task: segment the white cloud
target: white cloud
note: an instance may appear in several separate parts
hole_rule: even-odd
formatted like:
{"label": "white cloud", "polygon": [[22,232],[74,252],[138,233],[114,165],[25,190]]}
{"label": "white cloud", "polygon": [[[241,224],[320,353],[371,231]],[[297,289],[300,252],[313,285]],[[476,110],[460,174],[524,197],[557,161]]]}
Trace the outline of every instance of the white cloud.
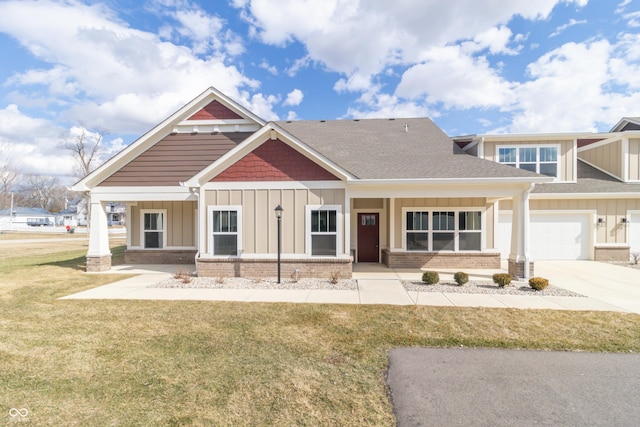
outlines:
{"label": "white cloud", "polygon": [[566,29],[576,25],[586,24],[588,20],[577,20],[572,18],[565,24],[558,26],[554,32],[549,35],[549,37],[553,37],[557,36],[562,33]]}
{"label": "white cloud", "polygon": [[282,104],[284,106],[299,106],[302,101],[304,97],[304,96],[303,92],[299,89],[295,88],[297,89],[295,89],[288,93],[286,98]]}
{"label": "white cloud", "polygon": [[627,21],[627,25],[633,28],[637,28],[640,27],[640,11],[629,13],[623,16]]}
{"label": "white cloud", "polygon": [[278,75],[278,70],[276,66],[271,65],[265,60],[263,60],[259,65],[260,68],[264,69],[273,75]]}
{"label": "white cloud", "polygon": [[[61,118],[84,121],[89,126],[104,126],[114,133],[142,133],[211,85],[234,98],[240,98],[241,91],[258,88],[258,82],[245,76],[236,66],[226,63],[224,59],[237,53],[239,48],[233,46],[234,36],[223,28],[220,20],[195,8],[176,12],[175,16],[179,23],[175,31],[194,42],[192,48],[160,40],[155,34],[131,28],[117,17],[114,11],[101,4],[85,5],[73,0],[62,2],[44,1],[0,1],[0,30],[14,37],[38,59],[51,65],[15,74],[8,82],[24,92],[37,87],[41,93],[40,102],[75,105],[61,114]],[[200,51],[212,51],[213,55],[199,56]],[[264,116],[273,116],[272,112],[264,111]],[[195,25],[187,30],[191,19]],[[165,2],[162,6],[171,6],[171,2]]]}

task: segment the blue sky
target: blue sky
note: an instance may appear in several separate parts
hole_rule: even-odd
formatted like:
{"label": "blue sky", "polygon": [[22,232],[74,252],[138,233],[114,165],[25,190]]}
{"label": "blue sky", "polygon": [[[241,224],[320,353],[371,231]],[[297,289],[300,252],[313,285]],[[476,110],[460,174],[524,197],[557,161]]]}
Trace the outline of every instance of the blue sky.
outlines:
{"label": "blue sky", "polygon": [[72,174],[73,160],[60,146],[61,141],[78,132],[81,124],[90,130],[106,129],[104,159],[130,143],[211,85],[216,87],[265,119],[334,119],[429,116],[448,134],[607,131],[623,116],[640,116],[640,0],[395,0],[235,0],[223,1],[161,0],[80,0],[0,1],[0,49],[3,59],[0,71],[0,145],[21,172],[67,177]]}

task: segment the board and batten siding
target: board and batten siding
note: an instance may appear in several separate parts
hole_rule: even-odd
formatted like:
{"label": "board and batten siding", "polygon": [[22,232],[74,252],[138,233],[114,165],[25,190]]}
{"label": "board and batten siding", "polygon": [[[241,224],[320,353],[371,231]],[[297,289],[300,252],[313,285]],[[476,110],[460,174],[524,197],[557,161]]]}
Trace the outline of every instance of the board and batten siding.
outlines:
{"label": "board and batten siding", "polygon": [[[277,222],[274,210],[279,203],[284,210],[282,217],[282,254],[306,254],[305,226],[307,205],[341,205],[344,219],[345,209],[344,204],[345,194],[343,189],[237,189],[231,190],[205,190],[205,203],[206,207],[235,205],[242,206],[242,246],[244,254],[277,254]],[[209,217],[204,225],[207,229],[205,246],[208,251],[210,238]],[[344,223],[338,225],[342,228],[343,237],[342,241],[344,246]],[[344,253],[344,248],[340,248],[338,253]]]}
{"label": "board and batten siding", "polygon": [[[555,211],[585,211],[596,212],[596,218],[602,218],[606,222],[606,226],[598,227],[594,219],[593,227],[596,231],[596,240],[595,244],[627,244],[627,231],[628,226],[621,222],[621,218],[626,217],[628,211],[640,210],[640,199],[538,199],[532,199],[530,202],[530,211],[532,214],[541,213],[551,213]],[[500,211],[511,211],[512,206],[511,201],[500,201]]]}
{"label": "board and batten siding", "polygon": [[579,153],[579,158],[594,166],[611,174],[623,180],[626,178],[622,176],[622,140],[618,140],[613,142],[592,148],[588,148]]}
{"label": "board and batten siding", "polygon": [[630,138],[628,147],[629,145],[628,168],[629,174],[628,181],[640,181],[640,138]]}
{"label": "board and batten siding", "polygon": [[131,206],[130,211],[131,218],[128,220],[131,236],[131,247],[141,247],[140,235],[142,225],[141,210],[147,210],[162,209],[167,211],[166,216],[167,248],[176,247],[187,248],[196,247],[196,238],[195,213],[197,209],[197,203],[193,201],[147,201],[143,202],[138,202],[135,206]]}
{"label": "board and batten siding", "polygon": [[574,148],[574,139],[570,140],[544,140],[510,141],[506,140],[494,141],[489,140],[484,142],[484,158],[498,163],[497,146],[531,146],[556,145],[560,145],[560,155],[559,164],[560,172],[559,181],[575,181],[574,160],[576,154]]}
{"label": "board and batten siding", "polygon": [[[393,225],[394,229],[394,236],[393,249],[398,249],[402,248],[402,242],[403,238],[402,233],[405,220],[403,216],[403,208],[416,208],[417,211],[421,208],[443,208],[444,211],[448,208],[474,208],[484,210],[489,208],[492,204],[487,204],[485,198],[399,198],[394,200],[394,214],[395,220]],[[493,247],[493,241],[488,239],[489,236],[493,236],[493,209],[485,211],[485,222],[486,226],[492,228],[485,233],[487,238],[486,243],[487,247]]]}
{"label": "board and batten siding", "polygon": [[202,133],[194,134],[180,133],[168,135],[99,184],[101,186],[176,186],[192,177],[218,159],[252,134],[251,132],[231,132],[227,133]]}

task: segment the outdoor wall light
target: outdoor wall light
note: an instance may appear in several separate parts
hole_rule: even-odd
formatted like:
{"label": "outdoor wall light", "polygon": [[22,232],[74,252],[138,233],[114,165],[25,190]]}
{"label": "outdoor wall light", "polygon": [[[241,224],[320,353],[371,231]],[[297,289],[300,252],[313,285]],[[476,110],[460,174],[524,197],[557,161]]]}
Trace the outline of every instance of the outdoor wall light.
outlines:
{"label": "outdoor wall light", "polygon": [[598,218],[597,223],[598,226],[600,227],[604,227],[606,225],[606,221],[602,218]]}
{"label": "outdoor wall light", "polygon": [[631,222],[625,217],[622,217],[620,223],[621,221],[621,224],[627,225]]}

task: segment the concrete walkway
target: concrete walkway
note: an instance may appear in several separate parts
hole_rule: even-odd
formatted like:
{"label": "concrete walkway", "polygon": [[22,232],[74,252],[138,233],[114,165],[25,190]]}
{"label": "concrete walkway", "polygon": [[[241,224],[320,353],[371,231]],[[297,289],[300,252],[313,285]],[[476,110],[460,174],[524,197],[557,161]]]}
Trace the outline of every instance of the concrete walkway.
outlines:
{"label": "concrete walkway", "polygon": [[[155,288],[151,286],[164,280],[180,269],[190,271],[195,266],[175,265],[154,265],[116,266],[106,274],[137,274],[137,276],[61,298],[64,299],[119,299],[142,300],[195,300],[218,301],[256,302],[319,303],[328,304],[372,304],[473,307],[489,307],[531,309],[540,309],[635,312],[640,313],[631,307],[592,297],[583,298],[578,297],[530,296],[485,294],[440,293],[432,292],[407,292],[401,284],[401,280],[419,280],[421,272],[414,270],[391,269],[378,265],[363,265],[355,264],[353,278],[357,280],[358,286],[356,290],[329,290],[307,289],[288,290],[272,289],[201,289]],[[470,280],[489,280],[495,270],[470,270]],[[454,270],[439,270],[442,281],[452,280]],[[551,282],[562,287],[561,283],[556,280]],[[585,295],[580,290],[570,289]]]}

